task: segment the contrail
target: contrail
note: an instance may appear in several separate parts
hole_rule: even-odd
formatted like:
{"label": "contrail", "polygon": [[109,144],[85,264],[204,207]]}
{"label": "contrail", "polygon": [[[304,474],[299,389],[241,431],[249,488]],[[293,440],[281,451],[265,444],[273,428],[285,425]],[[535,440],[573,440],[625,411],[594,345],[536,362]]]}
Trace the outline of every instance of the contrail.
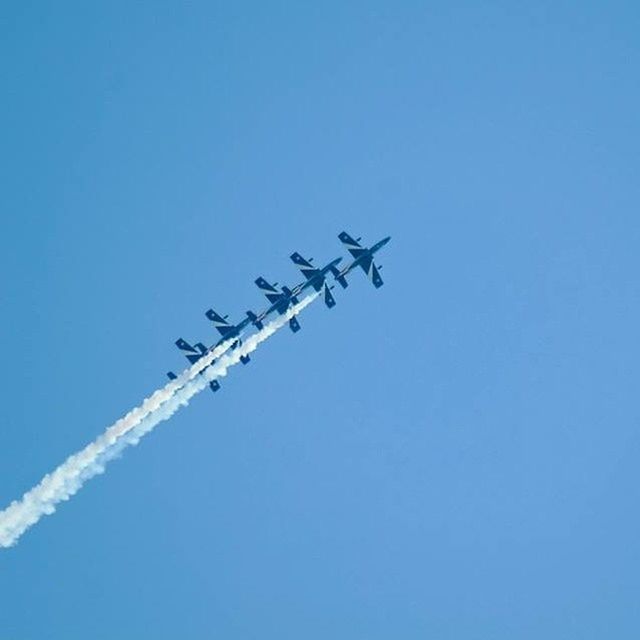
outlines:
{"label": "contrail", "polygon": [[[104,472],[106,464],[121,453],[127,446],[137,444],[141,438],[161,422],[168,419],[182,406],[186,406],[192,397],[205,388],[211,380],[226,375],[229,368],[239,362],[241,357],[249,354],[318,297],[317,293],[304,299],[261,330],[247,338],[240,347],[228,353],[233,340],[225,342],[184,372],[175,380],[153,394],[141,404],[111,426],[93,442],[79,452],[71,456],[53,472],[44,476],[40,483],[24,494],[20,500],[12,502],[6,509],[0,512],[0,547],[9,547],[15,544],[22,534],[44,516],[54,513],[58,503],[69,499],[92,477]],[[207,366],[215,359],[213,366]]]}

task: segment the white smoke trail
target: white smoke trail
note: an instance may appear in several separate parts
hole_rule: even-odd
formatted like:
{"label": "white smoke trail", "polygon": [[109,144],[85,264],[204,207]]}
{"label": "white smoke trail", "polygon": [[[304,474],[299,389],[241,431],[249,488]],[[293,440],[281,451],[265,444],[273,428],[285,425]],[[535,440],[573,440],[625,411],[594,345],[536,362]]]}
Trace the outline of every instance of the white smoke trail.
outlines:
{"label": "white smoke trail", "polygon": [[[14,501],[4,510],[0,512],[0,547],[9,547],[15,544],[21,535],[42,517],[54,513],[57,503],[67,500],[77,492],[87,480],[103,472],[107,463],[120,454],[125,447],[137,444],[141,438],[161,422],[168,419],[182,406],[186,406],[192,397],[204,389],[211,380],[226,375],[229,368],[239,362],[241,357],[249,354],[313,301],[318,293],[306,298],[256,333],[248,337],[236,350],[226,353],[233,341],[228,341],[203,358],[173,381],[157,392],[109,428],[92,443],[79,452],[71,456],[52,473],[47,475],[18,501]],[[203,368],[215,359],[215,363],[203,372]]]}

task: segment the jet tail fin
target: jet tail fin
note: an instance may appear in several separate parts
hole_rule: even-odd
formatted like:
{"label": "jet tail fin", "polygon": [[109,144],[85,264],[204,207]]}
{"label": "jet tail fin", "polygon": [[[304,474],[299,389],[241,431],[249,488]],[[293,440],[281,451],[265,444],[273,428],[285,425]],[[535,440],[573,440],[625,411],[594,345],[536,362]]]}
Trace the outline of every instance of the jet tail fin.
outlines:
{"label": "jet tail fin", "polygon": [[240,356],[240,361],[241,359],[242,364],[248,364],[249,361],[250,363],[250,356],[248,355],[244,355]]}
{"label": "jet tail fin", "polygon": [[177,379],[177,375],[174,372],[170,371],[166,374],[168,378],[168,379],[172,381],[176,379]]}

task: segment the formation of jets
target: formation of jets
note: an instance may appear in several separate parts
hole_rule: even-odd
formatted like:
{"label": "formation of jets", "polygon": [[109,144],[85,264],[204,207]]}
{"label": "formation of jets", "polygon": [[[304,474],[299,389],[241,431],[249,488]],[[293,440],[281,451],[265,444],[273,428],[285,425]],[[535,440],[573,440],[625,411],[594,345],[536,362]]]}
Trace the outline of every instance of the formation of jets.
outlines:
{"label": "formation of jets", "polygon": [[[220,335],[220,339],[208,348],[201,342],[192,345],[180,337],[175,343],[190,363],[194,364],[221,344],[229,340],[234,340],[230,348],[237,349],[242,343],[242,332],[251,325],[260,331],[264,326],[264,320],[274,313],[284,315],[290,308],[298,303],[300,295],[310,288],[322,294],[326,307],[331,308],[337,303],[331,292],[333,288],[328,282],[329,274],[344,288],[348,286],[347,275],[359,266],[377,289],[384,284],[380,275],[381,266],[374,263],[374,255],[390,240],[390,236],[381,240],[370,247],[364,247],[360,244],[361,238],[354,239],[343,230],[338,237],[353,259],[347,266],[340,270],[337,265],[342,261],[341,256],[334,259],[321,268],[312,265],[313,259],[306,259],[296,251],[289,257],[306,279],[292,288],[283,285],[278,289],[278,283],[270,284],[264,277],[257,277],[255,283],[268,300],[270,306],[258,314],[248,310],[243,320],[235,325],[227,321],[228,316],[222,316],[210,308],[205,314]],[[289,321],[290,330],[295,333],[301,328],[295,315]],[[213,392],[220,389],[219,381],[215,380],[208,383]],[[247,364],[250,360],[249,354],[240,357],[243,364]],[[170,371],[166,374],[170,380],[177,379],[176,373]]]}

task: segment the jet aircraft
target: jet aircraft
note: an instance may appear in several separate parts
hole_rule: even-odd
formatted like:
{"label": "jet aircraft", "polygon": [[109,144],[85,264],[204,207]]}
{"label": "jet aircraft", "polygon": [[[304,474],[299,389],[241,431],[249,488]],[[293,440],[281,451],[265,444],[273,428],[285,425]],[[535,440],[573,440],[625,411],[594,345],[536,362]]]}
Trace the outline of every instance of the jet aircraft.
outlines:
{"label": "jet aircraft", "polygon": [[[221,336],[220,340],[211,348],[214,348],[226,341],[232,339],[236,339],[231,348],[235,349],[242,344],[242,340],[240,336],[241,332],[250,324],[254,321],[256,315],[251,312],[247,312],[247,317],[235,326],[227,321],[227,316],[221,316],[210,308],[205,314],[208,319],[213,322],[214,326]],[[243,355],[240,359],[243,364],[247,364],[250,360],[249,355]]]}
{"label": "jet aircraft", "polygon": [[327,273],[337,271],[337,264],[343,259],[340,257],[335,259],[322,268],[314,267],[311,263],[314,259],[304,259],[298,252],[294,252],[290,257],[305,277],[306,281],[299,285],[293,290],[296,295],[301,293],[310,286],[317,292],[323,290],[324,302],[328,308],[332,308],[336,303],[329,286],[326,281]]}
{"label": "jet aircraft", "polygon": [[[195,363],[208,353],[224,342],[231,339],[236,338],[236,339],[230,348],[235,349],[242,344],[240,333],[246,327],[257,318],[253,312],[248,311],[247,316],[242,322],[237,325],[231,325],[227,320],[227,316],[222,317],[210,308],[206,313],[207,318],[213,322],[215,327],[221,335],[221,339],[208,349],[203,343],[197,343],[193,346],[185,340],[180,338],[175,342],[176,346],[180,349],[191,364]],[[215,392],[220,389],[220,384],[216,379],[209,383],[211,390]],[[244,355],[239,358],[243,364],[247,364],[250,360],[249,355]],[[177,377],[175,373],[171,371],[166,376],[171,380],[175,380]],[[256,323],[261,328],[261,323]]]}
{"label": "jet aircraft", "polygon": [[[183,351],[186,357],[191,364],[194,364],[202,358],[209,350],[201,343],[197,343],[193,346],[188,343],[184,339],[180,338],[175,343],[178,348]],[[220,389],[220,384],[216,379],[208,383],[210,388],[214,393]],[[170,380],[174,380],[178,377],[173,371],[167,372],[167,376]]]}
{"label": "jet aircraft", "polygon": [[384,284],[379,272],[381,267],[375,265],[374,256],[376,252],[389,242],[390,236],[381,240],[369,248],[362,247],[360,243],[361,238],[353,239],[350,235],[343,231],[337,236],[345,246],[354,259],[351,263],[341,271],[336,268],[331,270],[334,275],[337,282],[345,289],[348,285],[346,275],[359,265],[370,279],[376,288],[380,288]]}
{"label": "jet aircraft", "polygon": [[[292,261],[299,266],[306,279],[303,283],[298,284],[292,290],[283,285],[279,291],[276,287],[278,283],[271,284],[262,276],[254,281],[272,305],[257,317],[253,316],[253,323],[260,329],[262,320],[271,313],[276,311],[281,315],[285,314],[290,307],[298,303],[299,295],[309,287],[313,287],[316,292],[323,290],[325,303],[330,308],[335,305],[335,300],[326,281],[326,274],[334,269],[342,258],[337,258],[320,270],[313,266],[310,260],[306,260],[297,252],[291,255]],[[293,332],[297,332],[300,328],[297,318],[293,316],[288,323]]]}
{"label": "jet aircraft", "polygon": [[[345,289],[348,285],[346,276],[359,265],[369,277],[377,289],[383,284],[379,271],[382,267],[374,265],[374,254],[389,241],[391,237],[386,237],[369,248],[360,246],[360,238],[354,239],[344,231],[338,236],[354,260],[341,271],[337,266],[343,258],[336,258],[320,269],[312,264],[313,259],[305,259],[297,252],[289,256],[305,277],[304,281],[291,289],[285,286],[277,289],[277,283],[271,284],[262,277],[257,278],[255,282],[270,303],[269,307],[257,315],[251,311],[246,311],[246,318],[236,325],[229,323],[226,316],[221,316],[210,308],[205,315],[214,325],[222,338],[208,349],[203,343],[197,343],[193,346],[181,338],[175,343],[192,365],[225,341],[232,340],[232,349],[238,348],[242,343],[241,333],[250,323],[260,330],[264,327],[263,320],[274,311],[283,316],[294,305],[298,303],[300,295],[308,288],[312,288],[317,292],[323,292],[324,302],[329,309],[335,306],[336,302],[331,292],[332,287],[328,285],[327,274],[332,273],[336,281]],[[289,321],[289,326],[294,333],[301,329],[297,318],[293,317]],[[220,390],[220,383],[215,379],[208,384],[213,392]],[[247,364],[250,360],[249,354],[240,357],[243,364]],[[170,371],[166,374],[170,380],[176,380],[176,374]]]}
{"label": "jet aircraft", "polygon": [[[280,291],[276,288],[277,283],[271,284],[262,277],[258,277],[255,282],[271,304],[269,308],[262,312],[259,317],[254,317],[252,321],[258,329],[262,329],[262,320],[274,311],[277,311],[279,315],[284,315],[290,307],[298,303],[297,295],[299,291],[293,291],[284,285]],[[289,320],[289,327],[295,334],[300,328],[299,322],[295,316]]]}

